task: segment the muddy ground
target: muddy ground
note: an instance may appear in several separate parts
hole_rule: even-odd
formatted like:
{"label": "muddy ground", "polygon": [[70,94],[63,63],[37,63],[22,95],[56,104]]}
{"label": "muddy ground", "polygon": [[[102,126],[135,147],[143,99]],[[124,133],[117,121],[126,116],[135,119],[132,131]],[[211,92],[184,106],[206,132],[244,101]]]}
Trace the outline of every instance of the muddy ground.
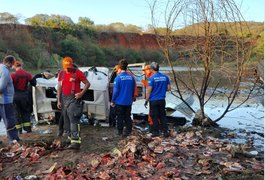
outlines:
{"label": "muddy ground", "polygon": [[0,155],[0,179],[108,179],[215,179],[264,179],[264,161],[262,152],[251,154],[251,141],[243,146],[233,145],[223,140],[225,135],[232,136],[226,129],[197,129],[190,127],[171,127],[171,136],[167,138],[160,137],[156,138],[151,138],[147,132],[144,133],[135,128],[132,135],[125,138],[116,135],[117,131],[112,127],[100,127],[88,125],[82,125],[81,128],[82,145],[80,150],[70,150],[65,147],[61,138],[56,137],[57,129],[56,125],[38,125],[32,133],[19,135],[23,141],[22,144],[8,145],[5,135],[0,138],[4,142],[1,146]]}
{"label": "muddy ground", "polygon": [[[82,145],[80,150],[78,151],[69,150],[65,147],[56,149],[55,151],[51,150],[44,153],[48,155],[40,158],[37,163],[30,164],[30,161],[23,161],[26,159],[19,159],[14,162],[12,160],[2,163],[3,171],[1,172],[0,179],[4,178],[3,177],[12,175],[13,176],[22,175],[20,176],[35,174],[35,172],[41,172],[49,169],[51,165],[56,162],[58,163],[58,166],[64,166],[65,164],[75,162],[82,158],[83,155],[89,153],[102,153],[110,151],[116,146],[121,137],[117,136],[116,133],[115,128],[111,127],[96,127],[89,125],[82,125],[81,128]],[[57,125],[38,125],[32,133],[25,133],[20,135],[23,144],[31,146],[46,146],[51,144],[55,140],[59,140],[63,142],[64,138],[57,137]],[[0,139],[3,143],[0,147],[3,148],[9,145],[5,136],[1,136]],[[49,155],[52,151],[59,156],[55,158],[50,158]]]}

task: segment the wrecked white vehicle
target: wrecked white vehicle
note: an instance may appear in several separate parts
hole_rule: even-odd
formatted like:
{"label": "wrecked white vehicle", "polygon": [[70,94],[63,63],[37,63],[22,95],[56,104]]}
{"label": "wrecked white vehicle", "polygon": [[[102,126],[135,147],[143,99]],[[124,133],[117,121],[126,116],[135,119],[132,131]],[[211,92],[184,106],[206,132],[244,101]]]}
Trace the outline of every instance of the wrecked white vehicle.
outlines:
{"label": "wrecked white vehicle", "polygon": [[[85,74],[87,78],[91,85],[89,89],[83,97],[85,103],[83,113],[90,121],[96,120],[101,121],[108,122],[109,118],[110,105],[110,101],[112,93],[113,83],[117,73],[110,69],[105,67],[80,67],[79,69]],[[32,91],[33,97],[33,111],[35,119],[37,123],[55,121],[60,117],[60,111],[57,107],[57,96],[56,92],[57,82],[57,78],[55,77],[48,80],[42,78],[38,78],[36,87],[33,87]],[[133,74],[135,75],[137,84],[138,95],[138,99],[145,98],[145,86],[141,82],[142,79],[146,79],[143,75],[142,70],[145,66],[144,62],[139,64],[130,64],[128,67]],[[82,82],[81,87],[82,89]]]}
{"label": "wrecked white vehicle", "polygon": [[[83,116],[88,120],[90,124],[94,124],[95,122],[102,123],[107,123],[111,126],[112,115],[110,106],[110,102],[112,93],[114,80],[117,74],[114,68],[98,67],[80,67],[80,69],[86,76],[91,85],[89,89],[83,97],[85,103],[83,111]],[[56,92],[57,82],[57,78],[53,78],[48,80],[42,78],[38,78],[36,87],[33,87],[32,91],[33,97],[33,111],[36,123],[55,121],[56,123],[60,116],[60,111],[57,107],[57,96]],[[145,63],[140,63],[138,64],[129,64],[128,69],[134,76],[136,80],[138,94],[137,101],[133,103],[132,111],[133,119],[141,119],[148,120],[148,109],[144,108],[144,100],[146,93],[146,88],[142,81],[142,80],[146,80],[146,76],[144,75],[142,70],[145,66]],[[193,116],[192,112],[188,109],[184,103],[177,99],[169,92],[166,95],[167,120],[182,126],[186,123],[186,119]],[[194,101],[193,96],[187,95],[186,101],[191,105]],[[176,118],[175,112],[179,112]],[[81,87],[82,89],[82,82]]]}

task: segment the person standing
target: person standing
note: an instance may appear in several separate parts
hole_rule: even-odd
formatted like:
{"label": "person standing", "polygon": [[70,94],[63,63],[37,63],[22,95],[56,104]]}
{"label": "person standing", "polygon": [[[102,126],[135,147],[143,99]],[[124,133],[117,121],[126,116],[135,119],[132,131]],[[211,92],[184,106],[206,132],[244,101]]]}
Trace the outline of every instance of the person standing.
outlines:
{"label": "person standing", "polygon": [[[150,115],[152,119],[153,123],[152,128],[152,137],[160,136],[158,135],[160,134],[159,130],[160,128],[163,132],[165,137],[169,137],[168,127],[166,117],[165,104],[166,106],[165,99],[166,95],[166,91],[170,91],[171,89],[169,77],[159,72],[159,64],[156,62],[152,62],[150,65],[151,70],[155,73],[149,78],[146,97],[145,105],[146,107],[149,101],[150,111]],[[158,126],[162,126],[161,128]]]}
{"label": "person standing", "polygon": [[[64,136],[67,136],[71,143],[69,147],[71,149],[79,149],[81,144],[80,129],[80,119],[82,114],[78,113],[77,115],[75,109],[81,101],[82,96],[84,95],[90,86],[90,84],[83,72],[78,69],[73,68],[73,60],[69,57],[65,57],[62,62],[63,70],[60,71],[58,75],[58,83],[57,96],[58,100],[57,105],[58,109],[62,109],[62,114],[64,121]],[[82,81],[85,85],[83,89],[82,91],[80,85]]]}
{"label": "person standing", "polygon": [[[33,113],[33,98],[32,94],[33,88],[32,86],[36,86],[37,84],[37,80],[38,78],[42,78],[47,80],[51,78],[54,75],[49,71],[51,70],[45,70],[42,72],[34,75],[32,81],[28,87],[29,92],[29,96],[30,108],[31,106],[30,112]],[[46,88],[46,97],[52,98],[56,98],[56,94],[54,92],[54,88],[52,88],[48,87],[50,88]]]}
{"label": "person standing", "polygon": [[13,101],[14,95],[14,88],[11,76],[10,75],[10,70],[12,67],[15,61],[16,60],[14,56],[8,55],[3,59],[3,63],[1,64],[0,65],[0,116],[3,119],[6,129],[9,140],[11,142],[19,141],[18,133],[15,124],[16,126],[16,121],[14,111]]}
{"label": "person standing", "polygon": [[32,132],[30,116],[31,114],[31,105],[29,97],[29,83],[33,86],[35,85],[33,81],[33,79],[32,75],[23,69],[22,65],[22,61],[18,60],[16,60],[14,64],[15,72],[11,74],[11,75],[13,82],[15,92],[14,96],[14,100],[15,112],[17,122],[16,123],[16,127],[19,133],[22,134],[22,130],[24,130],[28,133]]}
{"label": "person standing", "polygon": [[35,75],[34,74],[33,81],[36,81],[37,77],[38,78],[50,79],[52,76],[51,72],[49,71],[51,70],[46,70],[41,73],[39,73]]}
{"label": "person standing", "polygon": [[126,131],[124,135],[125,136],[131,135],[132,127],[131,112],[132,104],[135,98],[134,96],[135,92],[135,86],[136,86],[134,77],[130,74],[126,72],[128,64],[126,60],[124,59],[123,59],[119,61],[119,64],[121,69],[121,73],[115,78],[114,82],[114,86],[111,104],[111,106],[116,108],[117,119],[117,123],[118,135],[123,135],[123,131],[124,125],[125,123]]}

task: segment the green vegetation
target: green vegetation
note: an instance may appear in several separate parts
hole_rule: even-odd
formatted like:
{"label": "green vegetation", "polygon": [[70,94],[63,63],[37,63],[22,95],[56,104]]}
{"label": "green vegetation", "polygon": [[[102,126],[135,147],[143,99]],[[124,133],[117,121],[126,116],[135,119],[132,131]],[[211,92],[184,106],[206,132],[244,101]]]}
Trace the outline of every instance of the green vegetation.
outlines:
{"label": "green vegetation", "polygon": [[[214,28],[211,30],[217,34],[215,35],[228,36],[233,36],[237,35],[239,37],[243,37],[247,40],[254,44],[254,47],[251,55],[251,59],[253,62],[258,61],[263,61],[264,57],[264,23],[260,22],[252,22],[242,23],[241,26],[243,27],[239,27],[240,23],[236,25],[234,23],[228,22],[223,23],[213,22],[211,27]],[[203,23],[197,23],[178,30],[174,30],[174,35],[197,35],[204,36]],[[235,32],[240,32],[238,28],[242,28],[242,33],[240,34],[235,34]]]}
{"label": "green vegetation", "polygon": [[[23,61],[26,67],[36,69],[55,68],[59,68],[62,57],[71,56],[79,66],[114,66],[120,58],[125,58],[131,63],[135,63],[144,62],[149,63],[153,61],[157,61],[161,63],[165,62],[162,52],[158,49],[133,49],[115,45],[106,47],[101,46],[98,41],[100,37],[104,37],[104,34],[114,32],[124,33],[125,41],[129,41],[131,37],[125,35],[131,33],[143,34],[143,29],[134,25],[126,25],[118,22],[107,25],[95,25],[93,21],[86,17],[79,17],[79,21],[75,24],[69,17],[60,15],[54,15],[38,14],[25,20],[26,25],[20,25],[17,17],[9,13],[5,12],[0,14],[0,56],[1,60],[7,54],[12,54]],[[249,29],[251,33],[244,33],[241,35],[249,39],[252,43],[256,43],[251,56],[254,61],[259,61],[263,59],[264,53],[264,32],[263,23],[249,22],[245,29]],[[173,50],[170,53],[175,60],[184,64],[191,58],[187,50],[184,45],[182,49]],[[187,35],[192,35],[193,32],[202,30],[201,23],[188,26],[187,27],[173,32],[176,36]],[[226,27],[234,25],[231,23],[213,23],[215,28],[214,30],[218,35],[233,36],[233,32],[228,32]],[[155,30],[160,32],[164,35],[168,30],[164,28],[158,28]],[[148,32],[152,33],[151,27]],[[228,44],[227,48],[231,48]]]}
{"label": "green vegetation", "polygon": [[131,63],[150,62],[155,60],[159,62],[163,62],[163,56],[159,50],[138,50],[116,46],[106,48],[99,46],[98,42],[99,32],[91,28],[76,26],[71,26],[71,28],[52,28],[40,26],[34,26],[18,25],[6,24],[0,26],[0,30],[2,34],[0,37],[0,56],[1,60],[6,54],[13,54],[18,58],[23,60],[26,68],[36,69],[55,68],[59,68],[61,59],[66,56],[72,57],[79,66],[113,66],[117,64],[118,60],[125,58]]}

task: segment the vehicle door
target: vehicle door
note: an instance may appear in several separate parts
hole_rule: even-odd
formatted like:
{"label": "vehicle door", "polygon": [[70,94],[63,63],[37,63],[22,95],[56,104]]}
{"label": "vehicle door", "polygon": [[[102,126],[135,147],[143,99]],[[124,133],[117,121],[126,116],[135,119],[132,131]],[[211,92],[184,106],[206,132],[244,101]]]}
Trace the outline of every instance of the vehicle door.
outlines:
{"label": "vehicle door", "polygon": [[[144,69],[145,65],[145,63],[137,63],[135,64],[129,64],[127,70],[128,71],[135,77],[137,88],[138,95],[136,99],[144,99],[146,95],[146,88],[142,82],[144,79],[144,81],[146,80],[146,76],[144,74],[142,70]],[[113,90],[113,86],[114,80],[117,76],[117,71],[116,73],[114,67],[110,75],[109,86],[109,94],[110,98],[109,98],[111,101]]]}

